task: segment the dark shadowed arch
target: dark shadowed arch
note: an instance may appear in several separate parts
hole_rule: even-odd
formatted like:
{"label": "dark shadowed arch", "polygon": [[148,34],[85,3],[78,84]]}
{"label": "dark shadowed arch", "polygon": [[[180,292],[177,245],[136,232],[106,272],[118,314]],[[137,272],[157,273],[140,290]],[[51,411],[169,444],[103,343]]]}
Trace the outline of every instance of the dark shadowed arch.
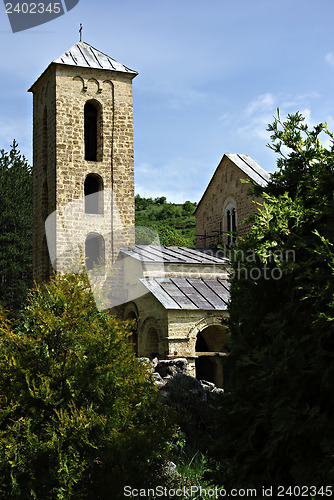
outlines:
{"label": "dark shadowed arch", "polygon": [[102,110],[101,106],[96,100],[91,100],[86,102],[84,109],[84,130],[85,152],[85,161],[100,161],[102,154],[101,134],[102,116]]}

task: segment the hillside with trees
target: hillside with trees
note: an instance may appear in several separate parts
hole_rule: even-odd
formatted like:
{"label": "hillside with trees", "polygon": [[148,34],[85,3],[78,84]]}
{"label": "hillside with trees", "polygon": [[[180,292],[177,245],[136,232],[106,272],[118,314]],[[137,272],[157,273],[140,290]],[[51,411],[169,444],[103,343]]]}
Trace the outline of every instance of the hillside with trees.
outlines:
{"label": "hillside with trees", "polygon": [[[138,193],[135,197],[135,213],[136,235],[136,243],[141,244],[158,243],[154,238],[158,232],[160,244],[166,246],[181,246],[194,247],[195,243],[196,225],[195,218],[193,214],[196,208],[196,204],[186,200],[183,204],[178,204],[168,203],[166,197],[159,197],[154,199],[142,197]],[[142,228],[151,228],[155,230],[154,232],[147,231]],[[149,239],[153,234],[153,242]]]}

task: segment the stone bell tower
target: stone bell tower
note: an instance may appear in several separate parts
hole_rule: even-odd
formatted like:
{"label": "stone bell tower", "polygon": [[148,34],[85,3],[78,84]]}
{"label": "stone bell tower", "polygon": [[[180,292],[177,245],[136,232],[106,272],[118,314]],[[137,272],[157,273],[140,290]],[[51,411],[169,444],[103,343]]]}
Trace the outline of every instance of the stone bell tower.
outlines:
{"label": "stone bell tower", "polygon": [[134,208],[134,162],[132,81],[137,73],[86,43],[80,41],[50,64],[29,90],[33,93],[33,165],[34,205],[33,260],[34,278],[38,283],[49,278],[53,266],[56,270],[71,270],[74,256],[85,258],[88,270],[97,260],[110,267],[117,256],[120,246],[133,246]]}

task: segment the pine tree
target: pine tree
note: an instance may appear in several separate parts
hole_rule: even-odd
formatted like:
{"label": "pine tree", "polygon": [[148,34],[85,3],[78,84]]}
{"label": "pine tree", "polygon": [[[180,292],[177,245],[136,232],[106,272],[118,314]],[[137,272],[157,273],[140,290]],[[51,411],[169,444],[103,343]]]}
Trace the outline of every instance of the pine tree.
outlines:
{"label": "pine tree", "polygon": [[27,294],[27,289],[32,286],[32,171],[25,157],[19,152],[17,144],[14,139],[10,152],[0,151],[0,280],[0,304],[9,309],[17,309],[21,307]]}

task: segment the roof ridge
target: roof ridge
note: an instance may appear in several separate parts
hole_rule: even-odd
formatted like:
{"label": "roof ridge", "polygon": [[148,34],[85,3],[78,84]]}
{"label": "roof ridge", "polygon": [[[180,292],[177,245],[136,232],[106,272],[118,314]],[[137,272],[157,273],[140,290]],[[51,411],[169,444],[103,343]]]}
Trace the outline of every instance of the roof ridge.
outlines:
{"label": "roof ridge", "polygon": [[237,156],[251,169],[254,173],[258,175],[266,182],[268,182],[268,178],[267,180],[262,174],[261,171],[256,170],[250,163],[246,161],[244,157],[246,156],[251,159],[254,163],[256,163],[261,170],[265,171],[264,169],[253,160],[252,160],[250,156],[246,154],[241,154],[237,153]]}

